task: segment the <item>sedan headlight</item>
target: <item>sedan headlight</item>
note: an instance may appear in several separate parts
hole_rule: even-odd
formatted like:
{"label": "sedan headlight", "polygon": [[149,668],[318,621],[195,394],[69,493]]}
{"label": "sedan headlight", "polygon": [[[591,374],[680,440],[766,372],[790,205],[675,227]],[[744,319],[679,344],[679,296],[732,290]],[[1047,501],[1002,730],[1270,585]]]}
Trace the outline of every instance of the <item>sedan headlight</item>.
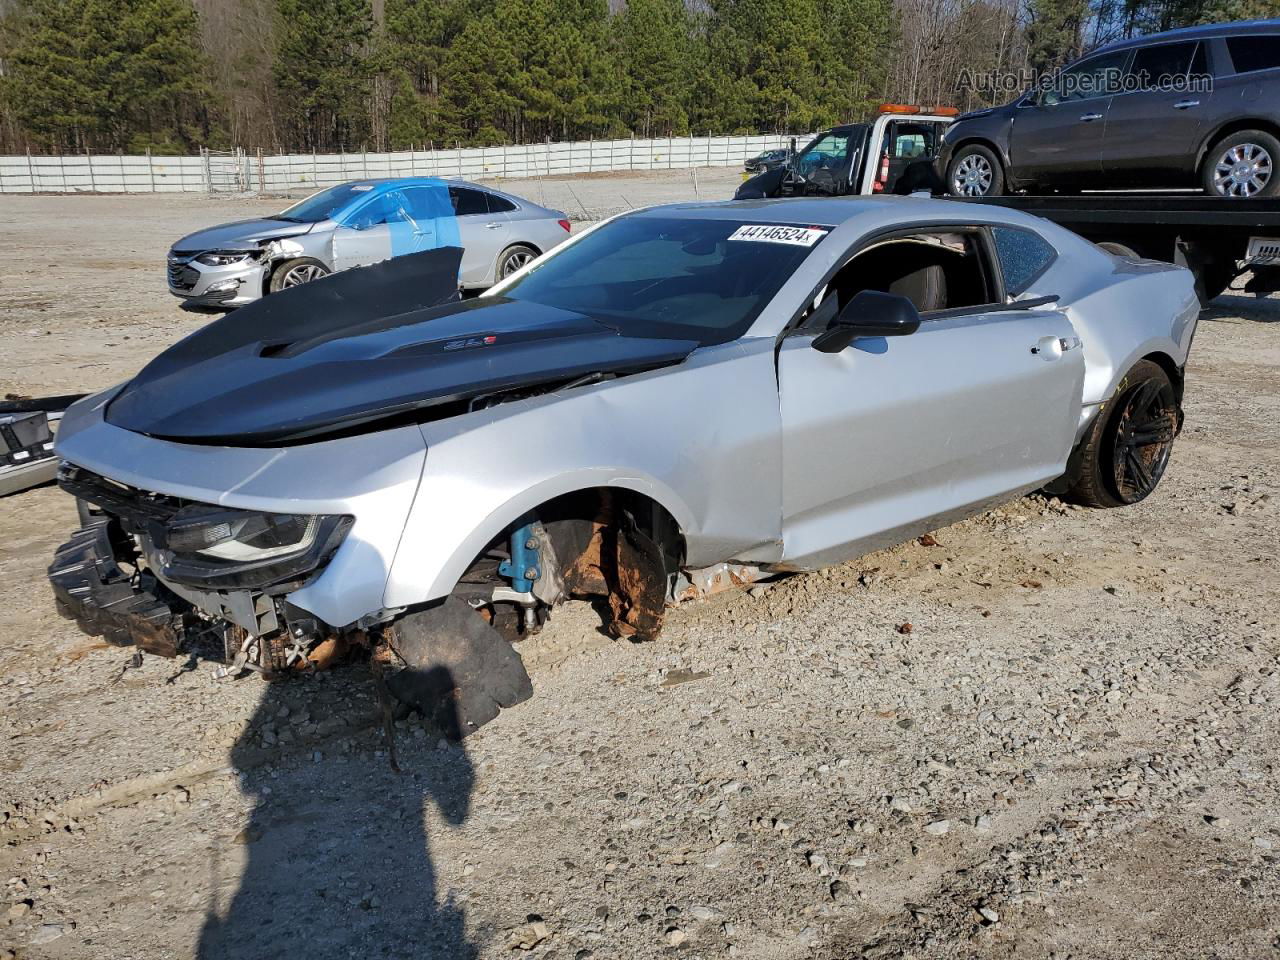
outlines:
{"label": "sedan headlight", "polygon": [[249,260],[254,254],[249,251],[210,251],[199,255],[194,258],[197,262],[211,266],[224,266],[242,262]]}

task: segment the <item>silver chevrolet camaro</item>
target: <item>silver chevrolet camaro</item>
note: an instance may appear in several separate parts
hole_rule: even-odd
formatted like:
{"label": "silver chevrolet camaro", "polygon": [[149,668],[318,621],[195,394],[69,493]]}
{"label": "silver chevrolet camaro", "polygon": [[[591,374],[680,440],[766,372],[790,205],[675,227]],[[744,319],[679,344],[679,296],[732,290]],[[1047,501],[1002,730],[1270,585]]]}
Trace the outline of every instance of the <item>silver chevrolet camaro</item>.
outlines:
{"label": "silver chevrolet camaro", "polygon": [[513,644],[564,598],[596,596],[612,633],[645,640],[658,634],[665,605],[755,579],[819,567],[903,540],[1041,488],[1102,508],[1142,501],[1159,483],[1181,424],[1183,372],[1200,310],[1190,272],[1164,263],[1117,258],[1062,228],[1012,210],[918,197],[688,203],[636,211],[588,229],[471,302],[449,302],[458,251],[436,250],[327,278],[221,319],[164,352],[131,381],[80,402],[66,414],[57,438],[62,486],[80,499],[83,526],[56,555],[50,574],[60,612],[108,639],[168,653],[213,633],[230,673],[320,667],[363,646],[387,668],[391,691],[461,735],[531,692]]}
{"label": "silver chevrolet camaro", "polygon": [[571,225],[565,213],[540,206],[522,198],[469,183],[425,177],[354,181],[322,190],[275,215],[214,226],[183,237],[171,247],[166,263],[169,292],[194,306],[234,307],[337,271],[431,248],[454,246],[464,249],[459,279],[463,289],[484,289],[568,238]]}

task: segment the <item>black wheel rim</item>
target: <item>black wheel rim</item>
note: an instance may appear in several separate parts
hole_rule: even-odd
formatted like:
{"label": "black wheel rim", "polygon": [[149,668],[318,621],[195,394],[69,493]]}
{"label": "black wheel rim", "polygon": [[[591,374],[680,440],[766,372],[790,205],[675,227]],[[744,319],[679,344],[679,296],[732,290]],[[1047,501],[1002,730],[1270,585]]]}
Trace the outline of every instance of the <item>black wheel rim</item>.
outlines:
{"label": "black wheel rim", "polygon": [[1171,384],[1152,378],[1132,389],[1123,399],[1114,435],[1113,458],[1113,477],[1116,494],[1123,503],[1135,503],[1145,498],[1155,489],[1165,471],[1177,431],[1177,408]]}

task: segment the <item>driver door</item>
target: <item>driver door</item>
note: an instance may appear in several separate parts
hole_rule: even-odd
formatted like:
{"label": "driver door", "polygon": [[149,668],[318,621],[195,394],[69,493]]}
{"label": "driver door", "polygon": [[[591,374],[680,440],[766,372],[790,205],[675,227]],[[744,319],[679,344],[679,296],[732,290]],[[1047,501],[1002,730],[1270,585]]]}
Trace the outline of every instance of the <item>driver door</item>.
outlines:
{"label": "driver door", "polygon": [[[811,346],[819,329],[799,329],[784,340],[778,357],[783,461],[783,561],[801,567],[818,567],[899,542],[1043,485],[1064,472],[1080,413],[1084,371],[1083,352],[1065,312],[1048,306],[1023,310],[1006,310],[998,283],[992,292],[1001,302],[924,312],[919,330],[907,336],[856,340],[839,354],[820,353]],[[980,227],[969,230],[974,268],[997,278],[994,248]],[[886,281],[860,288],[894,292],[899,288]]]}
{"label": "driver door", "polygon": [[406,213],[404,196],[399,190],[392,190],[372,197],[335,228],[332,241],[334,269],[339,270],[375,263],[403,253],[412,252],[413,232]]}

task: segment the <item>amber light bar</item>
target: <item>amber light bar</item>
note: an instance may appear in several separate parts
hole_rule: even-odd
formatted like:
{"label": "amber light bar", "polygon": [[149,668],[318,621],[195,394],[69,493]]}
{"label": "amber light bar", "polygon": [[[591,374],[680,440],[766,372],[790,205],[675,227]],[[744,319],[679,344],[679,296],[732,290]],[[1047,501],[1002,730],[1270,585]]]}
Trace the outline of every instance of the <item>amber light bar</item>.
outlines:
{"label": "amber light bar", "polygon": [[878,112],[882,114],[894,113],[911,115],[922,114],[941,116],[957,116],[959,112],[956,107],[923,107],[919,105],[911,105],[886,103],[879,106]]}

